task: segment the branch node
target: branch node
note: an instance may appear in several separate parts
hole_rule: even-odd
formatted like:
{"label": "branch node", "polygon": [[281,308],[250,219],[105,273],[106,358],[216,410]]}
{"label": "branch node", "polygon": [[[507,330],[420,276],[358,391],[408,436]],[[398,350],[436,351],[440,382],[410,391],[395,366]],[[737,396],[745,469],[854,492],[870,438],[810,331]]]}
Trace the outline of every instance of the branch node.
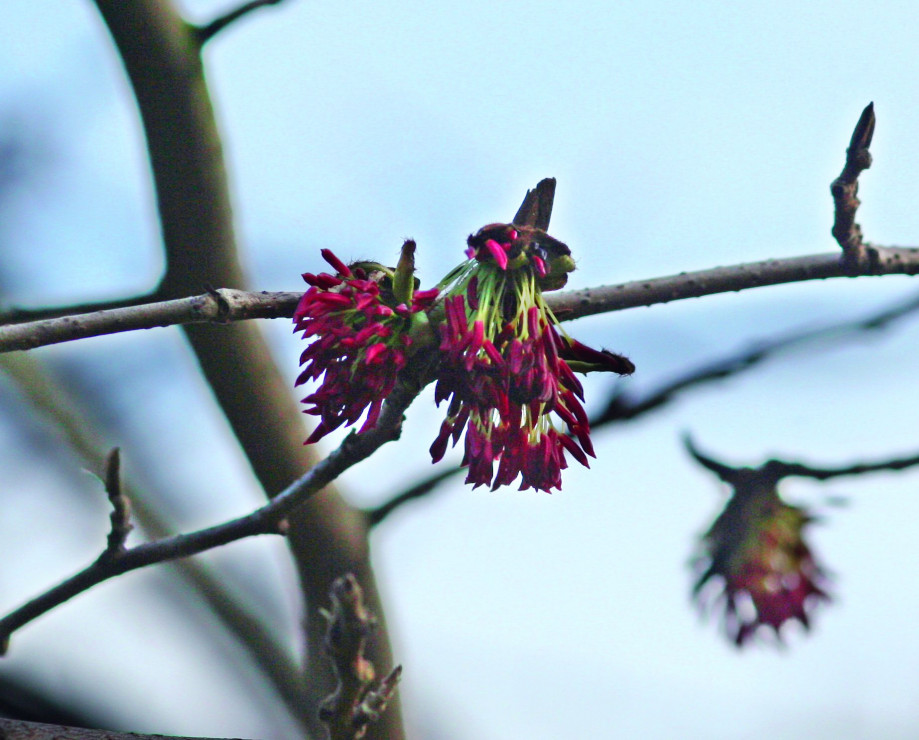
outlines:
{"label": "branch node", "polygon": [[213,299],[216,304],[216,316],[210,320],[215,323],[226,324],[230,323],[231,306],[226,297],[222,294],[221,290],[215,288],[209,284],[205,284],[204,288],[208,296]]}

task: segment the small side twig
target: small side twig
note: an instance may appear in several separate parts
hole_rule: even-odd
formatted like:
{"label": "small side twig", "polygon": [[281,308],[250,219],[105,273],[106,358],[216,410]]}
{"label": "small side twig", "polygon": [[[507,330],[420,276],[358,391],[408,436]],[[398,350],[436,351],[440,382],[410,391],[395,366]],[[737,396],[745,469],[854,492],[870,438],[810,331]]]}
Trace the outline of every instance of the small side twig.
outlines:
{"label": "small side twig", "polygon": [[819,468],[799,463],[794,463],[772,460],[767,462],[776,472],[780,477],[805,477],[823,481],[838,477],[860,475],[875,472],[904,470],[919,465],[919,453],[907,456],[871,463],[858,463],[847,466],[835,468]]}
{"label": "small side twig", "polygon": [[396,689],[401,673],[401,666],[397,666],[385,677],[374,686],[375,668],[364,656],[365,647],[376,626],[376,620],[363,603],[363,592],[355,577],[350,573],[333,581],[330,593],[332,607],[330,611],[322,611],[329,624],[322,647],[330,660],[337,682],[334,692],[323,701],[319,713],[320,719],[326,724],[331,740],[357,740],[364,736],[370,724],[378,720]]}
{"label": "small side twig", "polygon": [[131,505],[129,500],[122,490],[120,474],[120,449],[116,447],[110,451],[105,460],[104,475],[105,488],[112,507],[112,512],[110,516],[111,528],[107,540],[107,545],[101,557],[107,559],[116,558],[125,551],[126,540],[133,527],[131,520]]}
{"label": "small side twig", "polygon": [[[307,715],[312,719],[298,665],[285,641],[256,614],[238,591],[229,587],[210,564],[190,559],[183,559],[172,563],[175,572],[202,606],[210,610],[219,624],[243,646],[254,665],[275,688],[292,715],[306,728]],[[0,371],[15,385],[28,401],[33,413],[49,416],[63,442],[88,470],[105,470],[106,451],[99,444],[97,422],[82,404],[76,402],[71,388],[49,372],[38,357],[23,353],[0,355]],[[171,526],[161,508],[162,501],[150,496],[127,476],[121,475],[121,490],[130,501],[132,521],[150,539],[161,539],[171,534]],[[67,724],[82,724],[78,722],[55,720]]]}
{"label": "small side twig", "polygon": [[122,550],[113,556],[101,557],[77,574],[29,601],[0,620],[0,656],[7,652],[11,633],[61,604],[101,583],[124,573],[158,563],[191,556],[247,537],[266,534],[284,534],[281,520],[319,491],[327,486],[346,470],[369,456],[384,444],[399,437],[404,412],[420,391],[424,381],[397,386],[385,403],[376,427],[361,434],[351,433],[336,450],[261,508],[245,516],[195,532],[170,537]]}
{"label": "small side twig", "polygon": [[425,496],[435,489],[442,482],[462,472],[466,472],[464,468],[456,467],[441,471],[432,475],[380,505],[366,511],[368,526],[372,528],[376,526],[386,518],[394,511],[409,502]]}
{"label": "small side twig", "polygon": [[251,0],[213,20],[209,23],[196,29],[196,34],[199,44],[202,46],[227,27],[253,11],[264,7],[276,5],[284,1],[282,0]]}
{"label": "small side twig", "polygon": [[873,103],[869,103],[863,111],[852,135],[849,146],[846,151],[846,162],[840,175],[830,184],[835,207],[835,217],[832,234],[842,249],[844,263],[854,272],[862,271],[871,267],[871,256],[869,246],[864,242],[861,227],[855,221],[855,214],[861,203],[857,196],[859,174],[871,166],[872,158],[869,149],[876,124]]}
{"label": "small side twig", "polygon": [[689,433],[683,434],[683,443],[686,449],[693,458],[701,465],[717,475],[723,481],[730,484],[735,481],[740,470],[750,470],[747,468],[736,468],[717,461],[713,458],[701,452],[696,446],[694,441]]}

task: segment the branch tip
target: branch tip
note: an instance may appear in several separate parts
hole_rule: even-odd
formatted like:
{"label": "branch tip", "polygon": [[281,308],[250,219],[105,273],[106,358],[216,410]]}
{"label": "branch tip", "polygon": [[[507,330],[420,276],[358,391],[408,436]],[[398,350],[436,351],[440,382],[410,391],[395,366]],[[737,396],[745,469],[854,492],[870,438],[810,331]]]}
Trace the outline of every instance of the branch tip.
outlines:
{"label": "branch tip", "polygon": [[871,166],[872,158],[869,149],[875,131],[876,119],[872,102],[864,108],[851,136],[849,146],[846,151],[846,160],[842,172],[831,184],[831,193],[834,200],[835,214],[832,234],[843,251],[843,262],[850,274],[857,274],[873,267],[872,263],[877,261],[871,248],[865,243],[860,225],[855,222],[855,214],[861,203],[857,196],[859,175]]}
{"label": "branch tip", "polygon": [[850,140],[849,149],[855,151],[862,149],[868,149],[872,140],[876,123],[876,118],[873,106],[873,102],[870,102],[863,110],[861,115]]}
{"label": "branch tip", "polygon": [[699,464],[713,472],[724,482],[729,483],[737,476],[738,469],[717,461],[701,452],[696,446],[690,432],[685,432],[682,436],[683,444],[687,451]]}

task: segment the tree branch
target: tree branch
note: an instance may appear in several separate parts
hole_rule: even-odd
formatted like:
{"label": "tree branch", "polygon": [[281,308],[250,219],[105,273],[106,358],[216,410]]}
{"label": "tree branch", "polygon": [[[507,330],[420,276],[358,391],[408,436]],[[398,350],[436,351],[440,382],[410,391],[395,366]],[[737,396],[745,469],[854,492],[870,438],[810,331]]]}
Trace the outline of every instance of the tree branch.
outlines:
{"label": "tree branch", "polygon": [[[166,274],[159,288],[164,299],[194,295],[206,284],[242,289],[246,282],[238,257],[222,146],[204,76],[200,46],[194,28],[182,18],[170,0],[94,0],[120,53],[138,104],[150,160],[166,259]],[[315,452],[301,443],[308,436],[298,404],[256,324],[239,323],[219,328],[200,323],[183,326],[201,369],[266,495],[272,497],[316,462]],[[288,541],[297,567],[303,599],[308,603],[322,603],[333,579],[344,572],[354,572],[365,587],[365,595],[380,620],[381,628],[373,647],[375,661],[388,664],[391,659],[382,606],[376,589],[363,517],[332,490],[314,498],[291,517]],[[305,620],[306,689],[314,710],[330,683],[317,649],[325,625]],[[394,702],[371,736],[396,740],[404,736],[398,705]],[[310,711],[313,733],[321,732],[321,726]]]}
{"label": "tree branch", "polygon": [[560,320],[568,320],[640,306],[647,306],[684,299],[774,285],[841,277],[874,276],[890,274],[919,275],[919,248],[874,247],[878,255],[877,263],[856,274],[847,271],[840,256],[834,253],[770,260],[710,269],[653,279],[547,295],[545,299]]}
{"label": "tree branch", "polygon": [[360,435],[352,432],[336,450],[261,508],[245,516],[191,533],[178,535],[114,552],[107,548],[97,560],[80,572],[28,602],[0,620],[0,654],[6,654],[11,633],[77,595],[105,581],[127,572],[151,565],[197,554],[251,536],[266,534],[283,534],[286,528],[281,521],[346,470],[366,458],[384,444],[399,437],[404,412],[420,391],[420,387],[396,386],[384,406],[377,426]]}
{"label": "tree branch", "polygon": [[681,393],[693,387],[728,378],[752,368],[779,353],[834,337],[844,339],[858,332],[879,330],[919,310],[919,295],[859,319],[814,329],[800,330],[770,339],[754,341],[748,349],[730,354],[725,357],[705,362],[680,374],[675,378],[643,394],[627,392],[615,392],[603,412],[591,419],[591,429],[599,428],[610,424],[629,420],[665,405]]}
{"label": "tree branch", "polygon": [[191,297],[122,308],[118,308],[12,325],[0,326],[0,351],[23,350],[69,341],[120,332],[205,322],[223,324],[243,319],[291,317],[301,293],[253,293],[229,289],[221,289]]}
{"label": "tree branch", "polygon": [[218,17],[206,25],[197,27],[195,32],[198,40],[199,45],[203,46],[207,42],[230,25],[253,11],[261,8],[280,4],[284,0],[252,0],[223,15]]}
{"label": "tree branch", "polygon": [[368,524],[371,528],[376,526],[397,509],[409,502],[425,496],[432,491],[442,482],[460,473],[465,472],[465,468],[455,467],[434,474],[412,487],[394,497],[380,506],[366,511]]}
{"label": "tree branch", "polygon": [[15,306],[8,306],[0,309],[0,325],[39,321],[58,317],[75,315],[152,303],[162,298],[157,290],[145,294],[126,298],[120,298],[104,301],[94,301],[78,304],[33,308],[23,308]]}
{"label": "tree branch", "polygon": [[919,453],[903,457],[895,458],[873,463],[859,463],[837,468],[818,468],[800,463],[771,460],[767,462],[767,466],[771,466],[779,477],[806,477],[822,481],[838,477],[859,475],[867,473],[887,471],[900,471],[919,465]]}
{"label": "tree branch", "polygon": [[[815,279],[901,274],[912,275],[919,274],[919,248],[874,248],[880,258],[868,271],[854,275],[848,272],[837,254],[823,254],[804,257],[769,260],[606,286],[546,294],[545,300],[561,321],[695,297]],[[223,324],[257,318],[290,318],[302,293],[288,292],[250,292],[227,289],[220,289],[187,298],[5,326],[0,326],[0,352],[30,349],[90,337],[149,328],[200,323]]]}

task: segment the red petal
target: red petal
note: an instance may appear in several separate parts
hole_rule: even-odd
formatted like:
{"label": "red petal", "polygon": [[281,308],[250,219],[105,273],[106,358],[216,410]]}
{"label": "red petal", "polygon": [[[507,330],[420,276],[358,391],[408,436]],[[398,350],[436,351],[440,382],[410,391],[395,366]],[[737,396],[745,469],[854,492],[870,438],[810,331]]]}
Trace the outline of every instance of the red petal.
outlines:
{"label": "red petal", "polygon": [[352,277],[352,272],[330,249],[321,249],[321,256],[341,275],[347,277]]}
{"label": "red petal", "polygon": [[487,239],[485,242],[485,246],[488,251],[502,270],[506,270],[508,262],[508,255],[504,248],[498,242],[493,239]]}

